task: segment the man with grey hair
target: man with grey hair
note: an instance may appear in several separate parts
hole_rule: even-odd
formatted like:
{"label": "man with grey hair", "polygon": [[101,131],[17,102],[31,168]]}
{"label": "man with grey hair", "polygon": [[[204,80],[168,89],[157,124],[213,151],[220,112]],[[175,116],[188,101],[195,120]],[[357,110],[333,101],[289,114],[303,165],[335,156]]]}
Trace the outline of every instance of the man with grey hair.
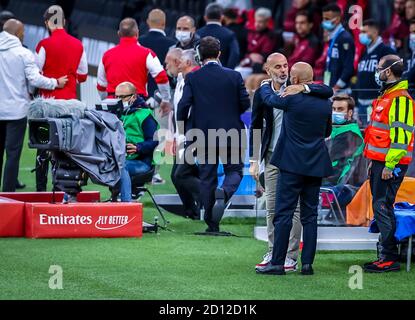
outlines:
{"label": "man with grey hair", "polygon": [[216,38],[220,41],[221,50],[220,61],[223,66],[228,68],[233,69],[238,65],[239,61],[239,57],[240,51],[238,42],[235,33],[227,28],[223,26],[221,22],[223,17],[223,10],[222,6],[216,3],[210,3],[206,8],[204,18],[207,24],[196,32],[202,38],[208,36],[212,36]]}
{"label": "man with grey hair", "polygon": [[[179,134],[177,119],[177,107],[179,102],[182,98],[186,75],[200,68],[195,59],[196,53],[194,49],[189,49],[181,51],[181,56],[178,67],[177,84],[175,89],[173,101],[174,111],[174,124],[175,128],[174,141],[174,151],[176,159],[173,165],[171,175],[171,179],[182,201],[184,208],[184,215],[192,219],[198,219],[200,216],[199,186],[200,183],[197,166],[193,164],[189,164],[183,161],[176,161],[183,158],[185,138],[184,135]],[[185,131],[190,130],[189,121],[187,121]],[[190,119],[190,111],[188,117]]]}

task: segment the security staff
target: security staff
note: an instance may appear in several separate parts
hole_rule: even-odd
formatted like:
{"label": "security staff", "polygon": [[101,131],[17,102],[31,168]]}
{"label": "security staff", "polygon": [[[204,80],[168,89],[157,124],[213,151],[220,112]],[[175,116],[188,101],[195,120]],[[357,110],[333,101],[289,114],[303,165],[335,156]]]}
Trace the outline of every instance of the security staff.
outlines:
{"label": "security staff", "polygon": [[357,81],[358,113],[360,123],[364,126],[366,126],[368,122],[368,116],[371,112],[370,108],[373,99],[376,99],[381,85],[376,83],[374,75],[380,59],[389,54],[395,54],[395,51],[390,47],[384,44],[379,34],[380,29],[378,23],[373,20],[364,20],[359,39],[361,43],[366,46],[358,65]]}
{"label": "security staff", "polygon": [[395,238],[396,224],[394,213],[394,204],[396,195],[403,180],[409,164],[412,160],[413,148],[414,112],[413,101],[408,92],[408,82],[401,79],[404,68],[403,60],[399,56],[393,55],[387,55],[380,60],[376,75],[377,80],[382,83],[381,96],[372,103],[373,110],[370,123],[365,133],[365,144],[364,155],[371,160],[369,167],[370,185],[373,198],[372,205],[374,216],[380,231],[380,250],[378,260],[364,265],[365,272],[377,272],[400,271],[397,242]]}
{"label": "security staff", "polygon": [[[266,274],[285,275],[284,263],[289,243],[289,237],[292,226],[292,220],[297,203],[300,198],[301,222],[303,226],[303,238],[304,244],[301,258],[302,262],[302,275],[313,275],[312,264],[315,256],[317,240],[317,223],[319,196],[322,178],[332,174],[332,167],[325,140],[331,133],[332,108],[328,97],[322,98],[305,94],[304,92],[286,97],[275,95],[270,85],[266,83],[260,87],[260,96],[266,105],[283,110],[284,114],[280,136],[272,156],[271,163],[280,169],[280,174],[276,192],[277,196],[274,222],[275,232],[273,255],[271,261],[265,266],[256,268],[257,273]],[[298,62],[292,67],[290,75],[290,82],[295,85],[300,84],[311,84],[313,80],[313,69],[308,63]],[[333,91],[328,88],[331,96]]]}
{"label": "security staff", "polygon": [[335,4],[329,4],[323,8],[323,17],[322,28],[329,33],[329,45],[325,68],[324,79],[324,83],[330,86],[336,91],[341,90],[343,91],[349,89],[350,85],[350,80],[354,73],[354,62],[355,48],[353,36],[341,25],[341,8]]}

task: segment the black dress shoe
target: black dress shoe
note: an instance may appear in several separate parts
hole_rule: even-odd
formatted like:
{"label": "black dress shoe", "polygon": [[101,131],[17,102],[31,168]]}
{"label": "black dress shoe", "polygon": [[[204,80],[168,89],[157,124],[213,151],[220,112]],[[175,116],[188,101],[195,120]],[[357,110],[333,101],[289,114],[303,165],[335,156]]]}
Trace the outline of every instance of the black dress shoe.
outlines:
{"label": "black dress shoe", "polygon": [[255,272],[259,274],[276,275],[285,275],[284,265],[272,265],[270,261],[269,263],[264,266],[258,266],[254,269],[257,271]]}
{"label": "black dress shoe", "polygon": [[212,233],[216,233],[219,232],[219,227],[213,227],[212,226],[208,227],[205,231],[206,232]]}
{"label": "black dress shoe", "polygon": [[312,264],[304,264],[303,266],[302,264],[301,274],[304,275],[313,275],[314,273],[312,266]]}
{"label": "black dress shoe", "polygon": [[23,189],[27,186],[23,183],[22,183],[18,180],[15,187],[17,188],[15,189]]}

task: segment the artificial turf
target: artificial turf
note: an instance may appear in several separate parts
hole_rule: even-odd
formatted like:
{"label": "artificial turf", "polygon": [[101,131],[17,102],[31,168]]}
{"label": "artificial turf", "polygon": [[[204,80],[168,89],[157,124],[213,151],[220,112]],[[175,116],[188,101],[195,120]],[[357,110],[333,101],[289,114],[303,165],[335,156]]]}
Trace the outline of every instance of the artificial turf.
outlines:
{"label": "artificial turf", "polygon": [[[218,237],[196,236],[193,232],[205,230],[204,222],[190,220],[167,213],[172,231],[162,231],[158,234],[144,234],[143,238],[95,239],[42,239],[0,238],[0,299],[174,299],[182,300],[205,299],[355,299],[415,299],[415,271],[384,274],[363,274],[362,289],[351,289],[348,284],[353,274],[349,273],[349,268],[375,258],[375,252],[364,251],[344,252],[318,252],[314,266],[315,275],[310,277],[301,276],[299,272],[287,274],[283,277],[256,275],[253,267],[259,261],[266,248],[266,243],[253,239],[254,219],[223,219],[222,228],[241,237]],[[34,160],[34,151],[24,147],[19,178],[28,185],[24,191],[34,191],[34,173],[30,173]],[[63,290],[49,289],[50,265],[60,265],[63,271]],[[144,203],[146,221],[152,221],[155,211],[146,197]],[[155,193],[173,193],[171,182],[152,188]],[[103,199],[108,195],[107,189],[90,184],[85,190],[101,190]],[[161,168],[162,178],[169,179],[169,166]]]}

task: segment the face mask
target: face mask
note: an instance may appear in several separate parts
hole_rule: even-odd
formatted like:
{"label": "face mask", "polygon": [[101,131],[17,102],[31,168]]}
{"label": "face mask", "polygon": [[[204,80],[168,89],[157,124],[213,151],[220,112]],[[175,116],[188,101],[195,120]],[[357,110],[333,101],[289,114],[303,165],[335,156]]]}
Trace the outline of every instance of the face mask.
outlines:
{"label": "face mask", "polygon": [[334,124],[342,124],[346,122],[346,113],[338,112],[333,112],[332,115],[332,120]]}
{"label": "face mask", "polygon": [[182,43],[188,42],[191,38],[191,32],[189,31],[176,31],[176,33],[175,35],[177,40]]}
{"label": "face mask", "polygon": [[392,67],[394,65],[398,63],[402,63],[403,61],[402,59],[395,62],[390,66],[389,67],[384,69],[380,71],[376,71],[375,74],[375,80],[378,85],[378,86],[382,87],[383,85],[383,84],[387,83],[387,79],[384,80],[380,79],[381,74]]}
{"label": "face mask", "polygon": [[410,34],[409,45],[410,48],[412,52],[415,52],[415,34]]}
{"label": "face mask", "polygon": [[369,46],[370,45],[372,41],[369,36],[365,33],[361,33],[360,35],[359,33],[359,39],[360,43],[366,46]]}
{"label": "face mask", "polygon": [[322,25],[322,28],[328,31],[333,31],[336,27],[336,25],[330,20],[325,20],[327,21],[323,21],[321,25]]}

